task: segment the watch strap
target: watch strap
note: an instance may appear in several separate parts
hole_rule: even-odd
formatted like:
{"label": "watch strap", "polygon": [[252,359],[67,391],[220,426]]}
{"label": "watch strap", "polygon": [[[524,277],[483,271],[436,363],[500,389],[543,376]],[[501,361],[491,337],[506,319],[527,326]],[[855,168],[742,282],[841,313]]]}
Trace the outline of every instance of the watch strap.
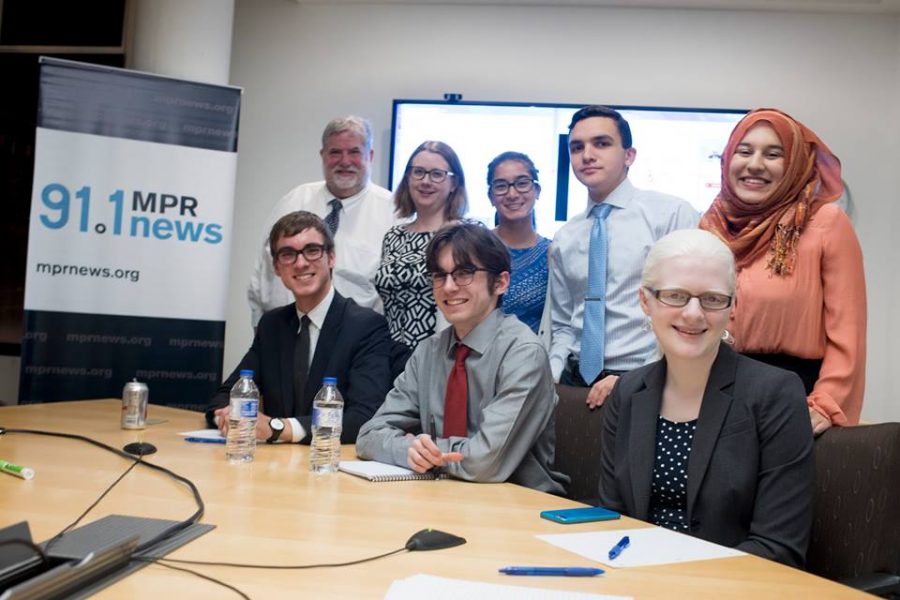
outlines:
{"label": "watch strap", "polygon": [[282,423],[282,427],[280,429],[276,429],[272,427],[272,422],[276,418],[269,418],[269,425],[272,432],[270,436],[266,441],[267,444],[271,444],[277,441],[284,430],[284,423],[282,419],[277,419]]}

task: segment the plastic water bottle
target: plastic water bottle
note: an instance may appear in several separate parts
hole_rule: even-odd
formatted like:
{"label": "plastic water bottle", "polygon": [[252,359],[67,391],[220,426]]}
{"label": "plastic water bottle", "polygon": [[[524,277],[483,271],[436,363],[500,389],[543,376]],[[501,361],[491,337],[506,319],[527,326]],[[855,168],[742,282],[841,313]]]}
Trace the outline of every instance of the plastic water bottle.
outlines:
{"label": "plastic water bottle", "polygon": [[333,377],[324,377],[322,386],[314,399],[313,405],[312,428],[312,438],[310,456],[310,469],[316,473],[332,473],[337,471],[340,458],[340,440],[342,428],[343,399],[337,387],[337,379]]}
{"label": "plastic water bottle", "polygon": [[226,442],[226,458],[230,464],[235,464],[249,462],[253,460],[256,448],[256,427],[259,402],[259,392],[253,380],[254,371],[250,370],[240,370],[240,378],[230,391],[230,403],[229,424]]}

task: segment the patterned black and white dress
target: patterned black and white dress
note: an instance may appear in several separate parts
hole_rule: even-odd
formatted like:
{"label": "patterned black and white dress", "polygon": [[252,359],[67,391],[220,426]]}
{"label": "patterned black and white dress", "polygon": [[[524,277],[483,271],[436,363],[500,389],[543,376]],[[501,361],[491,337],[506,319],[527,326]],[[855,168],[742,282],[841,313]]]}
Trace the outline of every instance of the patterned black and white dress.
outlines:
{"label": "patterned black and white dress", "polygon": [[418,343],[434,334],[437,326],[437,309],[433,294],[431,280],[425,267],[425,249],[434,232],[411,232],[406,225],[397,225],[388,230],[383,239],[381,263],[374,278],[375,286],[383,301],[385,313],[392,338],[414,349]]}

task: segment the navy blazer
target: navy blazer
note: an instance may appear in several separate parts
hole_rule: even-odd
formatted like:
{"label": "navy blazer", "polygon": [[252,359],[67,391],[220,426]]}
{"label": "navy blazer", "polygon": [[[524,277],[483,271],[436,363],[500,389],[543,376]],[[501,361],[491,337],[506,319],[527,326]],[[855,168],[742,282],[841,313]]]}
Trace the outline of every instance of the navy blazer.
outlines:
{"label": "navy blazer", "polygon": [[207,420],[211,422],[213,409],[228,405],[230,389],[239,378],[240,369],[252,369],[262,397],[260,410],[270,417],[296,417],[308,434],[300,443],[310,443],[312,404],[325,376],[336,377],[344,401],[342,443],[355,443],[360,427],[374,415],[392,386],[391,365],[393,346],[385,318],[371,309],[360,306],[335,291],[333,300],[324,320],[312,360],[299,411],[294,412],[293,368],[295,341],[299,327],[296,305],[292,304],[269,311],[260,320],[252,346],[234,371],[218,389],[207,412]]}
{"label": "navy blazer", "polygon": [[[723,343],[711,368],[691,448],[688,465],[687,515],[690,535],[797,567],[804,564],[812,520],[815,469],[812,431],[804,389],[796,374],[741,356]],[[648,520],[655,455],[656,433],[667,368],[665,359],[622,375],[603,409],[600,496],[602,505],[641,520]]]}

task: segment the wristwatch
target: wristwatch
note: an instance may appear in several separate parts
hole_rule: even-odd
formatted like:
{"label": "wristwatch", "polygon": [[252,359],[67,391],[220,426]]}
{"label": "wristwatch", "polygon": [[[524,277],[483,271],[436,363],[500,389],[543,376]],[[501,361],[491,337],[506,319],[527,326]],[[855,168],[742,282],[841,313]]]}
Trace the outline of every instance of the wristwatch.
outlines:
{"label": "wristwatch", "polygon": [[271,436],[266,440],[266,443],[271,444],[278,440],[285,428],[285,424],[281,419],[277,418],[271,418],[269,421],[269,427],[271,428],[272,432]]}

